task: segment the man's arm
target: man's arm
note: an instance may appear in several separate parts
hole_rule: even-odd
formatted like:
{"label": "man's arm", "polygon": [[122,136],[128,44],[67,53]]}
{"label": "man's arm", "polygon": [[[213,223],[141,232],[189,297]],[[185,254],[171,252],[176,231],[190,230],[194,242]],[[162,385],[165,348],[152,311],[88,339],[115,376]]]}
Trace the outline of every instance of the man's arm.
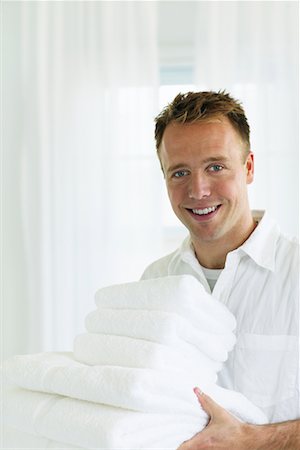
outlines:
{"label": "man's arm", "polygon": [[241,422],[216,403],[208,396],[202,393],[196,388],[195,390],[198,400],[202,407],[211,418],[206,428],[191,439],[183,443],[178,450],[206,450],[210,449],[221,450],[300,450],[300,420],[296,420],[274,424],[260,425],[252,425]]}

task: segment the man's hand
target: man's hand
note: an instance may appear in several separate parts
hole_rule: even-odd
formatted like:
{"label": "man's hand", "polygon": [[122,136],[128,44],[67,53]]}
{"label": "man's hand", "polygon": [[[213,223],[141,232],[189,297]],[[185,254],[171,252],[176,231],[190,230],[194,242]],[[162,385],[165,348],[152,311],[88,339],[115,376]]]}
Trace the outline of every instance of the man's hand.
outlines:
{"label": "man's hand", "polygon": [[[204,430],[197,434],[191,439],[183,443],[178,450],[224,449],[232,450],[236,449],[240,450],[245,449],[253,450],[253,446],[251,446],[251,440],[247,433],[247,429],[248,425],[241,422],[216,403],[208,396],[204,394],[196,387],[194,391],[203,409],[208,415],[210,419],[208,424]],[[244,439],[247,439],[250,446],[241,446],[240,442]]]}
{"label": "man's hand", "polygon": [[215,402],[208,396],[204,394],[197,388],[193,389],[197,396],[199,403],[208,415],[210,419],[208,424],[204,430],[198,433],[191,439],[183,443],[177,450],[207,450],[211,449],[220,450],[300,450],[300,421],[298,420],[276,424],[266,425],[252,425],[241,422]]}

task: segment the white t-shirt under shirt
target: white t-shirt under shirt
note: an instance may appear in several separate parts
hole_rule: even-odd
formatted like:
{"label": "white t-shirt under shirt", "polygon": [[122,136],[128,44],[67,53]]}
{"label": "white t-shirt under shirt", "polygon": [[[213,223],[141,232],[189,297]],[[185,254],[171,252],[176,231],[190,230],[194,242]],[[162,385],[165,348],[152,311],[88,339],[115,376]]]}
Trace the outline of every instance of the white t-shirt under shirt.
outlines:
{"label": "white t-shirt under shirt", "polygon": [[218,279],[222,271],[222,269],[209,269],[202,266],[201,267],[201,268],[208,283],[210,288],[210,291],[213,292],[213,290]]}
{"label": "white t-shirt under shirt", "polygon": [[203,269],[197,260],[189,237],[185,239],[179,249],[153,263],[145,270],[142,279],[156,278],[161,276],[187,274],[194,275],[213,296],[227,306],[237,319],[237,343],[219,375],[218,381],[221,386],[241,392],[266,413],[270,422],[277,422],[300,418],[299,387],[299,247],[296,241],[289,239],[280,233],[278,226],[265,213],[253,233],[242,246],[228,254],[224,268],[214,281],[206,280],[205,271],[209,279],[212,274]]}

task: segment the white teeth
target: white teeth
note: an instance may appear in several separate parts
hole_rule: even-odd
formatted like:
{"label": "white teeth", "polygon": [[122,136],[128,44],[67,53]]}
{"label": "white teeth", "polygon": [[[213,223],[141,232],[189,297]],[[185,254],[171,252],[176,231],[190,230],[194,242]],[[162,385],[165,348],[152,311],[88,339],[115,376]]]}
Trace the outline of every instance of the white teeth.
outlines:
{"label": "white teeth", "polygon": [[193,213],[200,215],[205,215],[214,211],[217,209],[217,206],[212,206],[214,207],[210,207],[203,209],[192,209]]}

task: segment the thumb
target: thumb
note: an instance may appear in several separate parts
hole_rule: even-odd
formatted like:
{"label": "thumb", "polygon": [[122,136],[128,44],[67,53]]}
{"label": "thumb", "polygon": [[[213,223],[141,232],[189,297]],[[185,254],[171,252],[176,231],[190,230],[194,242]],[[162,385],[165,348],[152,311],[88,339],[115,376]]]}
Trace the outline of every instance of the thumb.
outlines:
{"label": "thumb", "polygon": [[222,409],[212,398],[205,394],[197,387],[194,388],[194,393],[196,394],[198,401],[203,409],[211,418],[215,416],[219,413],[221,413]]}

